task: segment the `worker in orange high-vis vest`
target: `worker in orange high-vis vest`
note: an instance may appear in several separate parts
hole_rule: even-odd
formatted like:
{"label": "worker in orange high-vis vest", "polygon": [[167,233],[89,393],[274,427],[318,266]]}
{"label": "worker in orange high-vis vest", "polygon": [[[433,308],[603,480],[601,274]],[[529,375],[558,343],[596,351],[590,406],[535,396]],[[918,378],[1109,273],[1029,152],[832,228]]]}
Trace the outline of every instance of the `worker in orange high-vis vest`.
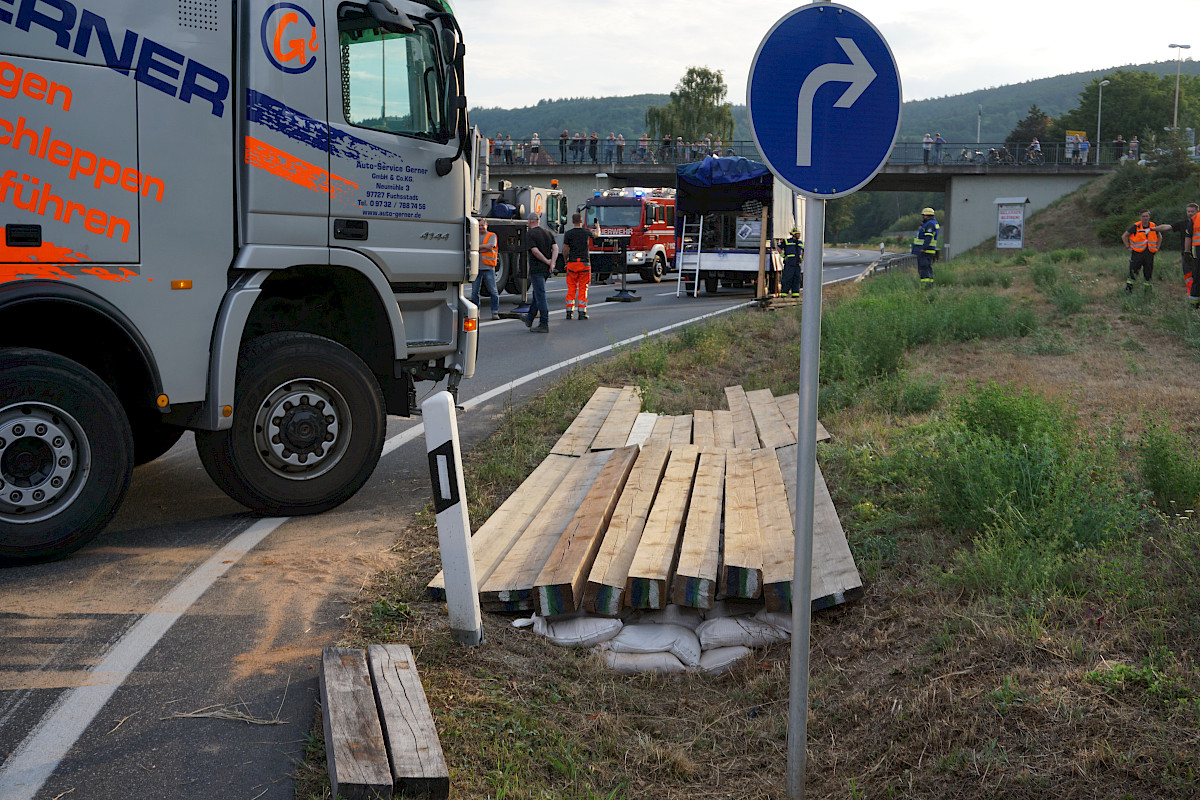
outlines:
{"label": "worker in orange high-vis vest", "polygon": [[588,293],[591,277],[589,247],[590,242],[599,235],[599,223],[597,219],[595,230],[590,230],[583,226],[583,215],[577,212],[572,215],[573,227],[564,234],[564,251],[566,263],[566,281],[567,285],[566,308],[566,319],[571,320],[576,311],[580,320],[588,320],[587,308]]}
{"label": "worker in orange high-vis vest", "polygon": [[1200,215],[1200,204],[1190,203],[1186,206],[1184,218],[1173,223],[1156,225],[1154,230],[1158,232],[1169,231],[1179,232],[1182,240],[1181,265],[1188,300],[1195,306],[1200,305],[1200,276],[1195,275],[1197,263],[1194,251],[1198,232],[1196,224]]}
{"label": "worker in orange high-vis vest", "polygon": [[1122,233],[1122,240],[1131,255],[1126,289],[1127,293],[1132,293],[1138,271],[1142,271],[1143,285],[1146,290],[1150,289],[1153,270],[1155,253],[1158,251],[1161,238],[1150,218],[1150,211],[1142,210],[1139,221]]}
{"label": "worker in orange high-vis vest", "polygon": [[490,296],[491,316],[493,320],[499,319],[499,302],[495,271],[498,264],[498,236],[493,232],[489,232],[486,219],[480,219],[479,224],[480,245],[479,250],[479,267],[478,274],[472,285],[472,302],[477,306],[479,305],[481,284],[486,288]]}

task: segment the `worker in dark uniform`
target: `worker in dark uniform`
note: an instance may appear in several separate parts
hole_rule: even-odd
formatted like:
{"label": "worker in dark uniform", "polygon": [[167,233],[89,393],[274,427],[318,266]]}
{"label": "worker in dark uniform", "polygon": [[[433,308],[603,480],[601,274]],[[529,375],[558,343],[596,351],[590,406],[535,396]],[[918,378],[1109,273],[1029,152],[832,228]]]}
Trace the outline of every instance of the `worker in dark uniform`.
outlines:
{"label": "worker in dark uniform", "polygon": [[1200,282],[1194,279],[1200,277],[1193,274],[1197,263],[1194,251],[1194,246],[1196,238],[1196,223],[1200,221],[1200,205],[1191,202],[1186,206],[1185,217],[1181,220],[1168,224],[1161,224],[1154,227],[1155,232],[1172,231],[1179,231],[1182,240],[1181,265],[1187,296],[1194,307],[1200,305]]}
{"label": "worker in dark uniform", "polygon": [[1122,233],[1122,241],[1131,254],[1126,289],[1126,293],[1132,293],[1138,271],[1142,271],[1143,285],[1147,292],[1151,286],[1155,254],[1158,250],[1161,238],[1150,218],[1150,211],[1142,210],[1139,221]]}
{"label": "worker in dark uniform", "polygon": [[803,282],[803,274],[802,270],[804,251],[804,246],[800,236],[800,229],[792,227],[789,238],[785,240],[782,248],[783,262],[782,284],[780,290],[780,296],[787,297],[799,297]]}
{"label": "worker in dark uniform", "polygon": [[932,265],[937,255],[940,236],[940,227],[935,217],[935,210],[930,207],[925,207],[921,212],[923,220],[912,242],[911,253],[917,257],[919,278],[922,285],[930,289],[934,283]]}

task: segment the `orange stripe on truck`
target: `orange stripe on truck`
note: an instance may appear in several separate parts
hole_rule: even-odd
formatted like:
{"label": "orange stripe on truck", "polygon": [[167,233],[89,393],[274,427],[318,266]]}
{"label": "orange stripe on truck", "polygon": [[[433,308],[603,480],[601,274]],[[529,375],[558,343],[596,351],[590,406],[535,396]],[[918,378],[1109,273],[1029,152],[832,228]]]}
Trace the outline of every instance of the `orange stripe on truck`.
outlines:
{"label": "orange stripe on truck", "polygon": [[263,169],[278,177],[311,190],[327,194],[334,199],[343,199],[360,185],[333,174],[254,137],[248,135],[245,140],[245,163]]}

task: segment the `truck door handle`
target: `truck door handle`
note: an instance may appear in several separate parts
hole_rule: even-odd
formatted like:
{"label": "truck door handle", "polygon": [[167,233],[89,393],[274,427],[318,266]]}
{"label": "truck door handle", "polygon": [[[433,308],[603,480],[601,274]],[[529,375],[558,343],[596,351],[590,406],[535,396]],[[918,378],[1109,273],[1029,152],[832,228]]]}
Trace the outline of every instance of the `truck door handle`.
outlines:
{"label": "truck door handle", "polygon": [[334,238],[346,240],[366,240],[368,237],[368,224],[366,220],[356,219],[334,219]]}

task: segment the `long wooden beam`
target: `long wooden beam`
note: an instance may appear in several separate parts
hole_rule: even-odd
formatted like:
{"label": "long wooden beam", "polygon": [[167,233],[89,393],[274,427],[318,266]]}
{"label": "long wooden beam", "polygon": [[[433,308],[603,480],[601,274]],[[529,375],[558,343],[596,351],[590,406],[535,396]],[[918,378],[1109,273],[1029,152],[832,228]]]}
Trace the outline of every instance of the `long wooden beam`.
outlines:
{"label": "long wooden beam", "polygon": [[641,401],[638,387],[626,386],[621,391],[590,446],[592,450],[611,450],[625,446],[637,417],[641,410]]}
{"label": "long wooden beam", "polygon": [[661,609],[668,603],[670,580],[676,557],[679,539],[689,500],[699,452],[695,445],[673,445],[669,461],[631,566],[626,584],[626,603],[633,608]]}
{"label": "long wooden beam", "polygon": [[732,413],[735,447],[745,449],[755,449],[761,446],[754,422],[752,411],[744,389],[739,385],[725,388],[726,400]]}
{"label": "long wooden beam", "polygon": [[762,555],[751,453],[750,449],[736,448],[727,452],[725,479],[724,532],[724,553],[718,588],[722,596],[751,599],[762,596]]}
{"label": "long wooden beam", "polygon": [[592,396],[551,450],[553,454],[573,456],[580,456],[588,450],[606,418],[610,413],[622,390],[614,387],[598,387]]}
{"label": "long wooden beam", "polygon": [[705,609],[711,608],[715,596],[720,555],[721,511],[722,507],[726,456],[724,451],[701,450],[681,545],[679,560],[672,583],[672,602],[679,605]]}

